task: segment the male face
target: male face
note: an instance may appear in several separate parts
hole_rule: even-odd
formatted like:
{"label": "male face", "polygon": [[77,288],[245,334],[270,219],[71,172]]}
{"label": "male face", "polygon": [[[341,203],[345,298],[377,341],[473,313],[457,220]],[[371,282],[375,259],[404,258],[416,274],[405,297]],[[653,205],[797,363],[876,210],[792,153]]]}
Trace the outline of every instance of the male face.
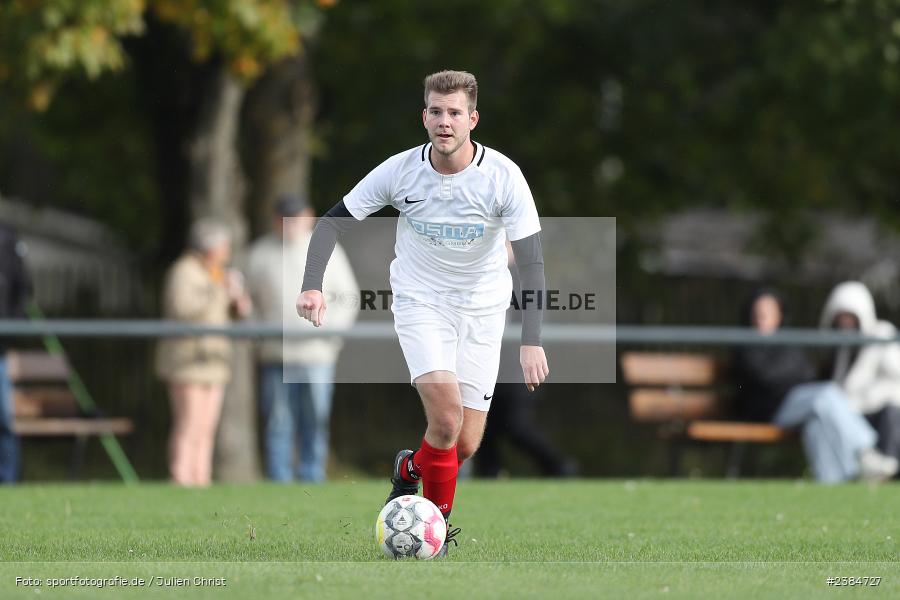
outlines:
{"label": "male face", "polygon": [[752,324],[761,334],[768,335],[774,333],[780,326],[782,318],[782,314],[780,306],[777,300],[773,297],[769,295],[763,295],[755,301],[752,310]]}
{"label": "male face", "polygon": [[840,312],[835,316],[833,324],[835,328],[843,330],[859,330],[859,321],[855,314],[848,312]]}
{"label": "male face", "polygon": [[467,97],[464,91],[460,90],[449,94],[434,92],[429,92],[427,105],[423,112],[423,122],[434,149],[443,156],[451,156],[469,140],[469,133],[477,124],[479,116],[476,109],[469,113]]}
{"label": "male face", "polygon": [[290,243],[298,239],[304,234],[312,231],[315,224],[315,216],[312,209],[308,208],[292,216],[287,217],[276,216],[273,222],[276,233],[285,241]]}

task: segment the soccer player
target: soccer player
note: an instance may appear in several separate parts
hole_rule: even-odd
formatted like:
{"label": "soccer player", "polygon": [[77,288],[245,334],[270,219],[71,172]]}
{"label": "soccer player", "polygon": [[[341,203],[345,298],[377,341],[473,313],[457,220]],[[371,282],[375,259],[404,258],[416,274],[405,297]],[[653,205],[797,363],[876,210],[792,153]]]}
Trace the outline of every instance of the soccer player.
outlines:
{"label": "soccer player", "polygon": [[[507,265],[506,239],[510,240],[521,278],[523,322],[520,362],[528,391],[533,391],[550,374],[540,335],[543,303],[538,301],[544,290],[544,271],[538,214],[529,187],[520,169],[507,157],[471,139],[471,132],[479,122],[476,78],[467,71],[442,71],[425,77],[423,121],[430,142],[390,157],[367,175],[319,221],[310,243],[302,289],[297,301],[298,314],[319,327],[327,310],[322,290],[323,274],[338,237],[352,228],[352,224],[390,204],[399,211],[394,259],[390,269],[395,327],[413,384],[422,400],[428,427],[418,450],[400,450],[395,460],[389,501],[399,496],[416,494],[421,479],[424,494],[449,518],[454,498],[459,465],[474,454],[480,442],[498,373],[502,336],[513,287]],[[442,556],[458,531],[449,529]]]}

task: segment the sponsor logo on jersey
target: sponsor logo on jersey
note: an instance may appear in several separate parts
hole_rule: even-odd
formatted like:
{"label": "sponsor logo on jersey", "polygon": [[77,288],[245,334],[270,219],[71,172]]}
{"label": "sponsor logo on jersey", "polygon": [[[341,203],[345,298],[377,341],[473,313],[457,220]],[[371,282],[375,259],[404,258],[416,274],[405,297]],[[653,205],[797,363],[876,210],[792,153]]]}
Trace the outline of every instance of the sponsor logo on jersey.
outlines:
{"label": "sponsor logo on jersey", "polygon": [[485,228],[483,223],[432,223],[406,217],[407,222],[418,235],[428,238],[432,244],[443,246],[468,246],[483,238]]}

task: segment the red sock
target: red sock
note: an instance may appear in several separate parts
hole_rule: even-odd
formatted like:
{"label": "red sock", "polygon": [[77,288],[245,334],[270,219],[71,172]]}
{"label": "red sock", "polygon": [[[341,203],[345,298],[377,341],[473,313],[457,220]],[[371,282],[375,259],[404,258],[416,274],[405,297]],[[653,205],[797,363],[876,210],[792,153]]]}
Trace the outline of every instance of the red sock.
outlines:
{"label": "red sock", "polygon": [[456,444],[448,449],[438,449],[433,447],[423,439],[421,447],[414,455],[414,467],[421,475],[423,486],[423,496],[434,503],[445,516],[451,511],[454,497],[459,465]]}
{"label": "red sock", "polygon": [[415,452],[403,459],[400,468],[400,474],[403,480],[410,483],[417,483],[421,478],[421,473],[417,468],[414,460]]}

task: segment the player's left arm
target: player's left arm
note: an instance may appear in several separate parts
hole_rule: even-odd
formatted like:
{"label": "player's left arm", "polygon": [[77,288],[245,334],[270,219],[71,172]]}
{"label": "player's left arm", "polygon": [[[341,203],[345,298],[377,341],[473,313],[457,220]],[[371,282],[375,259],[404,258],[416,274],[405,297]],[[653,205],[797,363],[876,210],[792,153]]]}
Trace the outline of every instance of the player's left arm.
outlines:
{"label": "player's left arm", "polygon": [[540,236],[540,232],[535,233],[522,239],[510,241],[519,274],[521,292],[522,332],[520,355],[520,362],[528,390],[532,391],[544,382],[549,373],[549,369],[545,353],[541,343],[541,332],[544,302],[537,301],[544,296],[545,286],[544,264]]}
{"label": "player's left arm", "polygon": [[[541,344],[541,329],[544,302],[537,302],[538,298],[543,299],[545,291],[544,264],[540,236],[541,227],[534,199],[524,176],[518,166],[507,170],[507,178],[499,180],[500,195],[499,214],[503,221],[519,272],[523,301],[521,306],[523,322],[520,362],[528,390],[533,392],[549,375],[547,360]],[[530,302],[523,302],[526,297],[530,298]]]}

